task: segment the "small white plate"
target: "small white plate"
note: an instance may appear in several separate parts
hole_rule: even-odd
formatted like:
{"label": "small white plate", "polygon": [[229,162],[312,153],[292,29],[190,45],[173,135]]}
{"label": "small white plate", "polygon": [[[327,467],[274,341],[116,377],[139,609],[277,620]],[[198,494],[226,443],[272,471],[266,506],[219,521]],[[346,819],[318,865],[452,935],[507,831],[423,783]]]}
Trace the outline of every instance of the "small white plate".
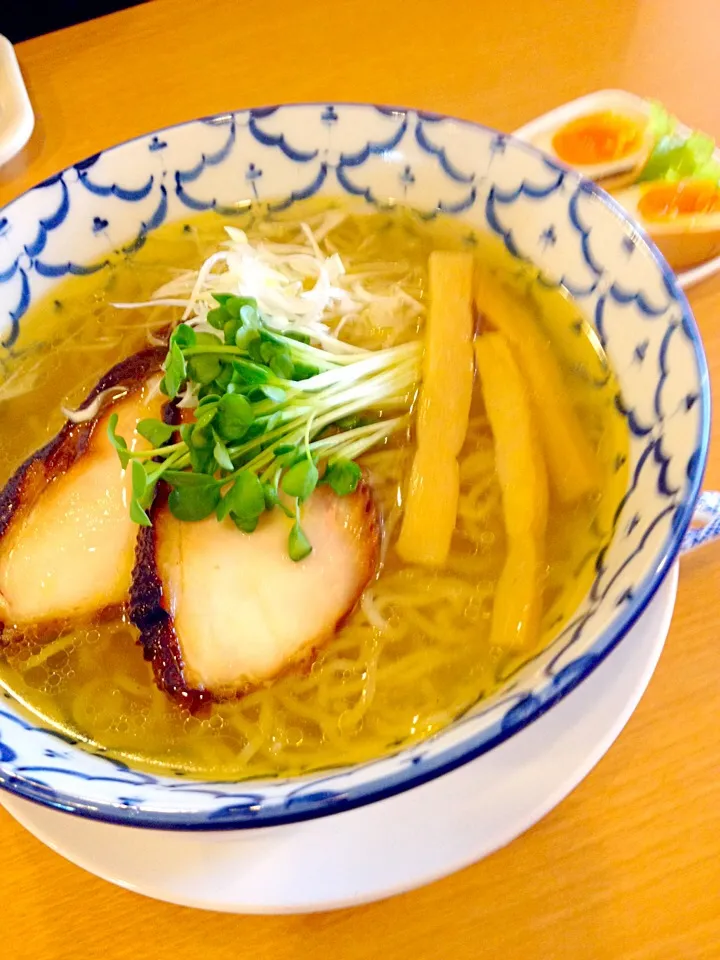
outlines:
{"label": "small white plate", "polygon": [[302,913],[363,904],[413,889],[461,869],[507,844],[550,811],[582,780],[613,743],[634,710],[653,673],[667,634],[675,601],[678,574],[676,565],[637,624],[592,675],[544,716],[504,744],[451,773],[395,797],[335,816],[283,826],[208,834],[153,831],[108,825],[62,814],[2,792],[0,799],[11,814],[41,841],[86,870],[137,893],[182,905],[238,913]]}
{"label": "small white plate", "polygon": [[[649,113],[648,101],[630,92],[618,90],[601,90],[568,102],[531,121],[514,131],[513,136],[524,141],[530,142],[539,134],[566,121],[577,114],[578,108],[589,113],[595,110],[625,104],[628,109],[642,113]],[[713,276],[720,271],[720,255],[694,267],[676,274],[680,287],[687,289]],[[692,129],[681,123],[677,123],[677,132],[686,136],[692,133]],[[720,162],[720,148],[716,148],[713,156]]]}
{"label": "small white plate", "polygon": [[28,140],[34,127],[34,114],[13,47],[8,39],[0,34],[0,167],[4,164],[22,149]]}

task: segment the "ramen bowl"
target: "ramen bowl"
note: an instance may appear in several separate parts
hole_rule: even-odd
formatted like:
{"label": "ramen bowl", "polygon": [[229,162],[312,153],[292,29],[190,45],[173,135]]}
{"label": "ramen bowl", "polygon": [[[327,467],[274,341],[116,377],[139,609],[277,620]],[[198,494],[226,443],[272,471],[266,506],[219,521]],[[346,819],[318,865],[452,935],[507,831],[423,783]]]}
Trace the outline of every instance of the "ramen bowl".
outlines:
{"label": "ramen bowl", "polygon": [[345,195],[374,208],[403,203],[430,219],[441,213],[461,218],[468,230],[494,234],[515,259],[534,263],[547,287],[562,286],[594,328],[618,378],[617,408],[626,419],[630,437],[629,485],[616,513],[613,542],[598,557],[592,586],[575,615],[549,645],[511,675],[500,689],[430,739],[374,761],[306,776],[265,781],[209,782],[136,770],[45,727],[6,692],[0,700],[0,786],[16,795],[74,815],[128,826],[212,831],[278,825],[332,814],[377,801],[436,778],[507,741],[547,711],[592,673],[636,622],[670,570],[693,513],[707,455],[710,409],[707,369],[696,323],[669,267],[641,231],[604,192],[525,144],[481,125],[418,111],[356,104],[309,104],[242,110],[167,128],[92,156],[46,180],[0,211],[0,334],[4,348],[12,351],[29,308],[66,276],[102,271],[111,250],[134,250],[161,225],[206,210],[228,219],[249,204],[270,202],[271,209],[283,210],[308,197]]}

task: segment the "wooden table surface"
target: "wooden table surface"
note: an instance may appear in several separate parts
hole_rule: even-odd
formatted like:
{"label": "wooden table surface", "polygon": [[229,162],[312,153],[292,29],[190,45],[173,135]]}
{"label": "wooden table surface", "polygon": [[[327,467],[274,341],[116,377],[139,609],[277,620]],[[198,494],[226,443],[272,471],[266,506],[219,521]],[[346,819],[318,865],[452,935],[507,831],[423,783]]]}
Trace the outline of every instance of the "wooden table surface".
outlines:
{"label": "wooden table surface", "polygon": [[[683,560],[677,608],[664,654],[643,700],[616,744],[583,783],[534,829],[485,861],[422,890],[373,906],[308,917],[248,918],[192,911],[143,899],[93,877],[47,850],[0,809],[0,955],[11,960],[189,960],[335,958],[556,960],[693,960],[720,957],[720,544]],[[19,45],[18,54],[37,116],[36,130],[22,155],[0,172],[0,204],[58,169],[124,139],[195,116],[234,108],[298,100],[360,100],[417,106],[479,120],[508,131],[561,102],[599,88],[618,87],[661,99],[687,122],[720,137],[720,2],[713,0],[510,0],[495,2],[358,0],[160,0],[138,8]],[[720,385],[720,279],[694,289],[690,297],[703,333],[715,386]],[[720,488],[720,427],[715,425],[706,487]]]}

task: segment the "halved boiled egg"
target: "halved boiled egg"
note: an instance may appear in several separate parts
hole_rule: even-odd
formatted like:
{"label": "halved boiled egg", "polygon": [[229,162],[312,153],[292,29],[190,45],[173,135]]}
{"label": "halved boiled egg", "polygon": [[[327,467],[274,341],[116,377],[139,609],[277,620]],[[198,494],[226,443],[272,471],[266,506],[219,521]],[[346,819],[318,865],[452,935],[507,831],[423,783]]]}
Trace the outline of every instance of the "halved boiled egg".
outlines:
{"label": "halved boiled egg", "polygon": [[647,117],[640,114],[602,110],[577,116],[558,127],[541,133],[532,142],[536,146],[609,189],[632,181],[642,169],[653,147],[654,139],[649,129]]}
{"label": "halved boiled egg", "polygon": [[703,262],[720,253],[720,184],[710,180],[689,179],[675,182],[662,181],[642,183],[616,193],[615,197],[628,213],[641,224],[674,269],[684,269]]}
{"label": "halved boiled egg", "polygon": [[518,136],[608,189],[615,189],[633,182],[645,164],[654,145],[654,136],[650,126],[651,105],[641,98],[623,91],[606,90],[595,93],[566,104],[531,122],[516,132]]}

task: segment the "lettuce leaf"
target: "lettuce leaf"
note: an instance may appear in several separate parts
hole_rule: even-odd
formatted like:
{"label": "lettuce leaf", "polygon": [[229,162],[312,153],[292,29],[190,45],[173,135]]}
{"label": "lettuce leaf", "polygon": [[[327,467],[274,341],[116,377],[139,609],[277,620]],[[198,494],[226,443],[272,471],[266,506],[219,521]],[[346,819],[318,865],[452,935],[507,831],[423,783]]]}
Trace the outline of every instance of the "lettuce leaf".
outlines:
{"label": "lettuce leaf", "polygon": [[720,161],[714,158],[715,142],[712,138],[702,132],[693,132],[689,136],[677,133],[677,121],[661,104],[653,102],[651,106],[650,119],[650,128],[655,138],[655,145],[636,182],[659,181],[677,181],[681,179],[700,179],[720,182]]}

